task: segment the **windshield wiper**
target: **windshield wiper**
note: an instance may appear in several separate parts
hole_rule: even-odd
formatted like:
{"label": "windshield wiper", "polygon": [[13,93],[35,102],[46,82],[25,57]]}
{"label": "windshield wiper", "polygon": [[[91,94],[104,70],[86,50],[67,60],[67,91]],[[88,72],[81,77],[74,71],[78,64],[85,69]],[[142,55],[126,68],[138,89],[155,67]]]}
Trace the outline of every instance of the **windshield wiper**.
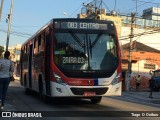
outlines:
{"label": "windshield wiper", "polygon": [[83,48],[85,48],[85,46],[83,42],[81,42],[81,41],[75,33],[71,31],[69,31],[69,32],[76,42]]}
{"label": "windshield wiper", "polygon": [[87,52],[88,56],[88,70],[92,70],[90,63],[91,53],[90,53],[92,48],[91,47],[91,41],[89,36],[89,40],[88,38],[88,35],[86,33],[86,39],[87,39],[85,43],[86,43]]}
{"label": "windshield wiper", "polygon": [[89,45],[90,55],[92,59],[92,45],[90,37],[89,38]]}
{"label": "windshield wiper", "polygon": [[102,32],[98,34],[98,35],[91,45],[91,49],[92,48],[95,46],[102,34]]}

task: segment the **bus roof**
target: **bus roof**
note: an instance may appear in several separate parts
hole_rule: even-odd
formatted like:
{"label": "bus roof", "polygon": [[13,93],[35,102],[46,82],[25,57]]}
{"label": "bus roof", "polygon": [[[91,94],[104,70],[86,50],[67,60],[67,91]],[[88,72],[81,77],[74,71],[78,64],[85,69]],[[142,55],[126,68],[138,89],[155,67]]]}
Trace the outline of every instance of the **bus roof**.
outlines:
{"label": "bus roof", "polygon": [[91,19],[87,19],[73,18],[57,18],[55,19],[50,20],[53,21],[77,21],[90,22],[99,22],[110,23],[108,22],[113,23],[115,23],[113,21],[101,20]]}

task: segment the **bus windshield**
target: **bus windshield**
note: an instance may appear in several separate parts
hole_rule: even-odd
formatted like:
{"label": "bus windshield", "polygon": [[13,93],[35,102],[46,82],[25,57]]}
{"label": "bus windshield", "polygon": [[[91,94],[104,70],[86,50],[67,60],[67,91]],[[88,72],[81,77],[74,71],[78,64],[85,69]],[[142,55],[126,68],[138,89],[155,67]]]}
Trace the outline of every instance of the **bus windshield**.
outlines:
{"label": "bus windshield", "polygon": [[[115,35],[110,35],[103,31],[85,32],[77,32],[69,30],[68,31],[62,32],[56,32],[55,34],[54,49],[54,61],[56,65],[60,70],[69,75],[69,72],[75,74],[73,73],[78,71],[83,73],[79,73],[83,76],[83,74],[88,73],[92,73],[93,77],[96,72],[97,76],[99,71],[99,75],[107,72],[115,71],[117,66],[118,66],[118,54],[116,40],[117,42]],[[101,75],[97,77],[103,77],[105,76]]]}

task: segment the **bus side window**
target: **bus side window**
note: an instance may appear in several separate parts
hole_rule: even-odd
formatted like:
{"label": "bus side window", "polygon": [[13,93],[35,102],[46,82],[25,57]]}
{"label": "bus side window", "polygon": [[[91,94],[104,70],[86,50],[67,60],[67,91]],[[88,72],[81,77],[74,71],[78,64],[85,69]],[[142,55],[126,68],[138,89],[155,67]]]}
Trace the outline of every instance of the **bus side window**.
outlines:
{"label": "bus side window", "polygon": [[28,50],[28,46],[26,44],[25,49],[25,53],[29,52],[28,51],[27,48]]}
{"label": "bus side window", "polygon": [[25,45],[23,48],[24,53],[26,53],[25,49],[26,47]]}
{"label": "bus side window", "polygon": [[44,47],[45,39],[45,34],[44,32],[41,36],[41,51],[44,51]]}
{"label": "bus side window", "polygon": [[45,39],[45,33],[42,33],[38,38],[38,52],[40,52],[44,51],[44,47]]}
{"label": "bus side window", "polygon": [[22,47],[21,52],[20,58],[21,62],[24,61],[24,53],[25,47]]}
{"label": "bus side window", "polygon": [[38,54],[41,50],[41,34],[38,38]]}
{"label": "bus side window", "polygon": [[27,47],[28,49],[28,45],[26,44],[22,50],[23,52],[22,59],[23,61],[27,61],[28,57],[28,52],[27,54],[28,50]]}
{"label": "bus side window", "polygon": [[36,37],[34,40],[34,54],[37,54],[38,52],[38,41]]}

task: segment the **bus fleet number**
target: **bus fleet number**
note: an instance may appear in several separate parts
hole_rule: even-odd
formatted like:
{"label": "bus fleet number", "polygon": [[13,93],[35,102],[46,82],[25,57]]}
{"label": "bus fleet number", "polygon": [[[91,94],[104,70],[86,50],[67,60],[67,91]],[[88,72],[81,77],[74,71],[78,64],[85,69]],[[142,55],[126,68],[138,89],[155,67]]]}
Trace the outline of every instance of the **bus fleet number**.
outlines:
{"label": "bus fleet number", "polygon": [[63,57],[63,61],[64,65],[66,63],[72,63],[81,64],[85,63],[85,59],[82,57]]}

